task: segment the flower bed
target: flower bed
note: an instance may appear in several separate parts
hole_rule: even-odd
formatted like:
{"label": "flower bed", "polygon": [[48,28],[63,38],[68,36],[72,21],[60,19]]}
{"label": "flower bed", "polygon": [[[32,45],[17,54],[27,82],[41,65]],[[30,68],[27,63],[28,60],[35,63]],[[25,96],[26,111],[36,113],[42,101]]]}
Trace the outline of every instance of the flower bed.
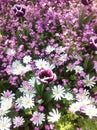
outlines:
{"label": "flower bed", "polygon": [[97,1],[95,0],[51,0],[1,0],[0,3],[0,81],[0,130],[96,130],[97,128],[97,61]]}

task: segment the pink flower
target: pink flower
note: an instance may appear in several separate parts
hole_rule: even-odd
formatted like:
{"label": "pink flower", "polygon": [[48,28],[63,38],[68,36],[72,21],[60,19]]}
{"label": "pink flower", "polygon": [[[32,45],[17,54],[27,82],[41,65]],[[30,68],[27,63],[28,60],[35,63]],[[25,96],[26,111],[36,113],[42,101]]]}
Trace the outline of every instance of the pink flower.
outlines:
{"label": "pink flower", "polygon": [[92,36],[90,39],[90,46],[92,50],[97,51],[97,37],[96,36]]}
{"label": "pink flower", "polygon": [[78,89],[77,88],[73,88],[73,91],[75,94],[78,93]]}
{"label": "pink flower", "polygon": [[17,116],[19,117],[15,117],[13,120],[14,128],[19,127],[23,125],[24,121],[23,117]]}
{"label": "pink flower", "polygon": [[94,63],[94,68],[97,73],[97,61],[92,62]]}
{"label": "pink flower", "polygon": [[15,15],[18,16],[23,16],[25,13],[25,6],[24,5],[20,5],[16,4],[15,6],[14,4],[13,10]]}
{"label": "pink flower", "polygon": [[80,87],[81,87],[83,83],[82,80],[78,80],[80,81],[77,81],[77,85]]}
{"label": "pink flower", "polygon": [[46,70],[41,70],[39,71],[37,79],[41,82],[47,84],[51,82],[56,80],[56,76],[55,72],[54,74],[52,70],[48,69]]}
{"label": "pink flower", "polygon": [[40,105],[38,107],[39,111],[42,111],[40,112],[44,111],[44,106]]}
{"label": "pink flower", "polygon": [[82,128],[78,128],[75,130],[82,130]]}

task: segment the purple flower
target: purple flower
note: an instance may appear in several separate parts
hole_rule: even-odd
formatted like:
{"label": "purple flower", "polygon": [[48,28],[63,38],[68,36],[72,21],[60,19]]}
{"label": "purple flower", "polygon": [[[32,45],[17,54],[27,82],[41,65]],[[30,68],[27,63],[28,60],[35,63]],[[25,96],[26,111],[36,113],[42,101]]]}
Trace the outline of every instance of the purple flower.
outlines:
{"label": "purple flower", "polygon": [[81,2],[85,5],[91,4],[90,3],[94,0],[81,0]]}
{"label": "purple flower", "polygon": [[48,69],[46,70],[41,70],[39,71],[37,79],[41,82],[47,84],[51,82],[56,80],[56,76],[55,72],[54,74],[52,70]]}
{"label": "purple flower", "polygon": [[97,51],[97,37],[96,36],[92,36],[90,39],[90,45],[91,49],[94,49],[92,50]]}
{"label": "purple flower", "polygon": [[26,11],[25,5],[20,5],[16,4],[15,6],[14,4],[13,10],[15,15],[19,17],[19,16],[23,16],[25,13],[25,9]]}

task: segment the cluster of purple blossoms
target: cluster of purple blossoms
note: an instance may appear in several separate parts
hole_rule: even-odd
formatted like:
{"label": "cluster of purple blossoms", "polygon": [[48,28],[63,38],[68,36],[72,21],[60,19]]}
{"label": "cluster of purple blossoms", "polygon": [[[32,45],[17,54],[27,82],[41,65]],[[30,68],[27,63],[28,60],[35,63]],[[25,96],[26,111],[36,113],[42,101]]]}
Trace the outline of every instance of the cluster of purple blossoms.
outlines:
{"label": "cluster of purple blossoms", "polygon": [[[74,129],[82,129],[84,128],[91,129],[86,126],[82,125],[79,118],[84,119],[88,119],[92,121],[92,119],[97,120],[97,63],[97,4],[96,0],[30,0],[1,0],[0,3],[0,81],[1,79],[0,88],[0,130],[8,130],[17,128],[23,130],[27,129],[40,130],[49,130],[58,129],[58,130],[70,128]],[[74,116],[80,117],[78,118],[72,119],[71,113]],[[68,120],[67,122],[66,117]]]}

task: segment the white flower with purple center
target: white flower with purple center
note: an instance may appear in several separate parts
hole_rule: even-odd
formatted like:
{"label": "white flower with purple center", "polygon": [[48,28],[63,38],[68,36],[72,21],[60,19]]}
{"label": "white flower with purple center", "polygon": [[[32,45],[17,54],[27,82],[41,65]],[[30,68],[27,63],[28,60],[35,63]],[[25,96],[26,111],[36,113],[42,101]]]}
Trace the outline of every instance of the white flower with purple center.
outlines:
{"label": "white flower with purple center", "polygon": [[95,83],[96,84],[94,75],[91,79],[89,75],[86,75],[85,79],[83,81],[85,88],[86,86],[91,88],[94,87]]}
{"label": "white flower with purple center", "polygon": [[35,93],[36,93],[34,88],[31,86],[21,85],[21,88],[20,86],[19,91],[23,93],[24,95],[28,94],[32,96],[33,97],[35,97]]}
{"label": "white flower with purple center", "polygon": [[11,124],[11,119],[8,117],[0,117],[0,130],[10,130]]}
{"label": "white flower with purple center", "polygon": [[56,122],[60,119],[61,115],[61,113],[59,113],[58,109],[53,109],[51,110],[53,111],[49,112],[49,116],[47,117],[48,121],[48,122],[52,122],[52,123]]}
{"label": "white flower with purple center", "polygon": [[13,117],[13,122],[14,128],[22,126],[24,122],[24,118],[19,116],[14,118]]}
{"label": "white flower with purple center", "polygon": [[1,99],[2,100],[11,99],[15,99],[15,95],[16,94],[12,93],[13,92],[8,90],[6,91],[2,91],[4,92],[0,94],[2,94]]}
{"label": "white flower with purple center", "polygon": [[52,82],[56,80],[56,76],[55,72],[54,74],[52,70],[48,69],[45,70],[44,68],[42,71],[41,69],[37,75],[37,79],[41,82],[45,84],[51,83]]}
{"label": "white flower with purple center", "polygon": [[56,100],[57,101],[62,99],[62,97],[63,99],[65,95],[65,91],[64,87],[63,87],[60,85],[56,86],[54,86],[52,90],[54,100]]}
{"label": "white flower with purple center", "polygon": [[45,120],[45,114],[37,111],[36,110],[33,114],[31,119],[30,120],[33,124],[37,126],[42,125],[42,124]]}

